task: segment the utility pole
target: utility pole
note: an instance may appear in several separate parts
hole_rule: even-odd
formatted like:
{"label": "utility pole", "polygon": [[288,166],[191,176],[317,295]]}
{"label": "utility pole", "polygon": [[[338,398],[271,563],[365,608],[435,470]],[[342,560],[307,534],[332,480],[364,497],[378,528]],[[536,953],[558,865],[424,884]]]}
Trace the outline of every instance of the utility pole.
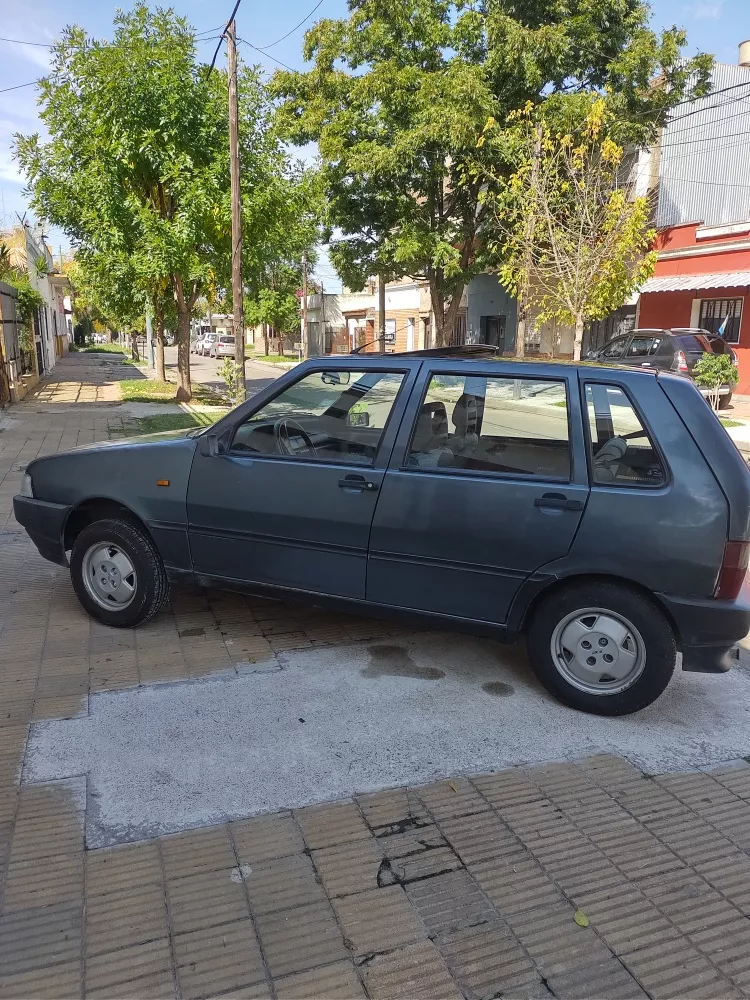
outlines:
{"label": "utility pole", "polygon": [[386,284],[383,275],[378,275],[378,313],[379,331],[378,336],[380,353],[385,355],[386,320],[385,316],[386,302]]}
{"label": "utility pole", "polygon": [[238,121],[238,81],[236,35],[234,12],[226,30],[229,85],[229,121],[232,252],[231,267],[232,275],[233,331],[235,339],[235,362],[238,369],[238,377],[236,381],[235,402],[242,402],[245,398],[245,346],[243,304],[242,263],[242,233]]}
{"label": "utility pole", "polygon": [[523,270],[523,286],[519,297],[515,351],[516,358],[521,358],[525,357],[525,343],[529,309],[529,289],[531,268],[533,261],[533,242],[536,219],[534,210],[541,154],[542,132],[542,125],[537,125],[535,129],[531,168],[530,189],[532,201],[526,222],[524,237],[525,256]]}
{"label": "utility pole", "polygon": [[308,317],[308,261],[307,252],[303,250],[302,263],[302,327],[301,334],[303,354],[305,358],[309,357]]}

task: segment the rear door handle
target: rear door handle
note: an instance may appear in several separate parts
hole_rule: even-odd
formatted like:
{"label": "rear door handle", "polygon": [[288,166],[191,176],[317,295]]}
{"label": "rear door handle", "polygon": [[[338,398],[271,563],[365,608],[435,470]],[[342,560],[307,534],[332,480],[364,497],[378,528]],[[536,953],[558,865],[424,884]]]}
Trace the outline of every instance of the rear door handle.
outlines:
{"label": "rear door handle", "polygon": [[546,494],[541,497],[534,498],[534,506],[538,507],[563,510],[580,511],[584,509],[584,503],[579,500],[572,500],[567,498],[561,494]]}
{"label": "rear door handle", "polygon": [[352,475],[339,480],[338,485],[343,490],[354,493],[369,492],[377,491],[378,485],[374,482],[366,480],[363,476],[356,475]]}

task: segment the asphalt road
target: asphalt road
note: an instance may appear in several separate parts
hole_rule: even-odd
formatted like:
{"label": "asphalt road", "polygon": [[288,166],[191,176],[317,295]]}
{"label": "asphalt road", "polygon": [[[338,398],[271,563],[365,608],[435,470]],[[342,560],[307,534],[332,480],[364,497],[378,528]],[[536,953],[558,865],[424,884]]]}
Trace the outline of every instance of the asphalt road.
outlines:
{"label": "asphalt road", "polygon": [[[217,360],[191,353],[191,373],[193,381],[201,383],[218,390],[224,389],[224,384],[218,375],[218,371],[223,363],[224,359]],[[278,377],[284,373],[283,369],[252,361],[246,361],[246,395],[251,396],[263,389]],[[165,363],[168,370],[173,370],[176,374],[177,366],[177,347],[167,347],[165,351]]]}

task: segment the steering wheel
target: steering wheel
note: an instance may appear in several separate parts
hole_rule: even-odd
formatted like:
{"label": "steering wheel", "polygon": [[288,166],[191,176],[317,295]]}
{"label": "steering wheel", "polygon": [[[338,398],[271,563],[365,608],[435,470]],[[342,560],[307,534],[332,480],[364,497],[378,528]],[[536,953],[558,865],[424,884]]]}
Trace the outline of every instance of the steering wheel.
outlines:
{"label": "steering wheel", "polygon": [[318,457],[316,449],[310,436],[297,420],[288,417],[277,420],[273,428],[277,451],[292,457],[298,454],[304,449],[295,447],[292,443],[292,438],[297,437],[302,438],[306,449],[314,458]]}

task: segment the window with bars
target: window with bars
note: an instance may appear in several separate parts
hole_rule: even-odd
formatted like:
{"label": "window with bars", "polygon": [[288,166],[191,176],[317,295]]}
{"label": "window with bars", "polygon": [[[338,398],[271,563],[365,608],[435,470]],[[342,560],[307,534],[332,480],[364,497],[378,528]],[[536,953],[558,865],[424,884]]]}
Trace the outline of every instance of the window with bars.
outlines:
{"label": "window with bars", "polygon": [[702,300],[700,307],[700,327],[713,333],[721,335],[725,341],[735,344],[739,342],[743,298],[734,298],[732,299],[720,299]]}

